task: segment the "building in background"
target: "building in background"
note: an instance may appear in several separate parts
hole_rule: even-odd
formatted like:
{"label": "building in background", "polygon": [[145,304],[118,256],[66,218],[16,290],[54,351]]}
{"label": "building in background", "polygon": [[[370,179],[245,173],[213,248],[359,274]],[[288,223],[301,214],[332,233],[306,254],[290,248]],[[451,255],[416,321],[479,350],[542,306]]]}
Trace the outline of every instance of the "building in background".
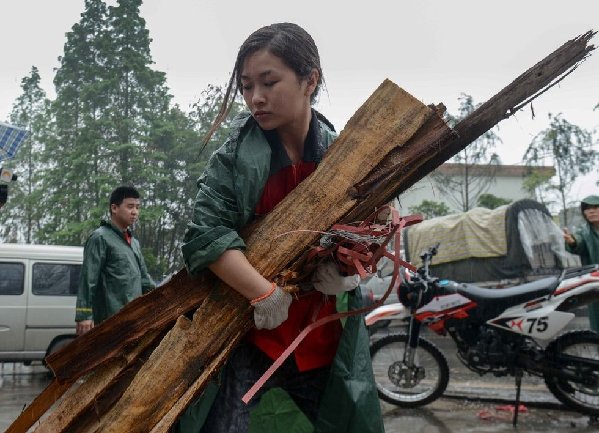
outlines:
{"label": "building in background", "polygon": [[[476,165],[468,167],[468,182],[474,186],[469,197],[470,204],[469,208],[476,207],[478,199],[481,194],[491,194],[498,198],[513,201],[524,199],[535,199],[534,194],[524,187],[524,182],[531,169],[525,166],[513,165],[499,165],[493,166]],[[424,200],[443,203],[450,209],[450,213],[463,212],[463,195],[458,189],[448,193],[441,183],[446,185],[450,182],[464,183],[464,168],[463,164],[445,163],[432,173],[421,180],[399,196],[399,209],[402,214],[408,214],[412,208],[420,205]],[[555,168],[546,166],[535,168],[537,172],[551,176],[555,174]]]}

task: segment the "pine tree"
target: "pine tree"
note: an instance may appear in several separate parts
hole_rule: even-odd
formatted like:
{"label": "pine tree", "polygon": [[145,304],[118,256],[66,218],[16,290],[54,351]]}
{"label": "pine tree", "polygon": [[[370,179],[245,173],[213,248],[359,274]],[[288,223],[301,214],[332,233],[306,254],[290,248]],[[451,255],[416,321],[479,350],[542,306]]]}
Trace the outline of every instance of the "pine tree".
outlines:
{"label": "pine tree", "polygon": [[144,20],[139,14],[140,0],[120,0],[117,6],[109,8],[108,15],[109,36],[111,45],[107,59],[108,86],[110,93],[110,102],[104,114],[111,127],[111,135],[106,143],[118,182],[136,185],[142,195],[142,210],[135,234],[140,240],[151,274],[164,274],[168,267],[169,253],[164,241],[175,228],[168,217],[173,167],[172,148],[193,130],[184,114],[170,107],[171,97],[168,91],[165,74],[152,69],[153,62],[150,51],[151,39]]}
{"label": "pine tree", "polygon": [[[119,0],[117,7],[110,7],[108,15],[110,46],[106,67],[109,75],[108,80],[111,100],[106,112],[113,130],[111,139],[108,143],[117,158],[117,174],[121,183],[139,183],[139,172],[147,167],[148,152],[157,150],[149,147],[148,138],[153,122],[168,114],[171,97],[166,86],[165,74],[150,68],[153,63],[150,52],[150,37],[143,18],[138,14],[142,0]],[[150,155],[151,159],[162,159],[163,155]]]}
{"label": "pine tree", "polygon": [[208,147],[200,154],[200,140],[206,134],[218,112],[224,93],[220,86],[210,85],[202,94],[200,100],[193,105],[191,113],[187,114],[176,106],[170,109],[168,114],[153,122],[149,142],[155,154],[165,155],[162,162],[156,165],[162,171],[159,178],[154,179],[154,183],[149,183],[147,193],[151,192],[152,201],[144,200],[142,215],[143,220],[138,234],[142,239],[142,245],[152,249],[151,253],[146,251],[148,267],[154,266],[155,275],[170,273],[180,268],[183,264],[180,249],[182,239],[192,215],[197,188],[196,184],[213,150],[225,140],[228,134],[230,122],[243,106],[238,100],[234,102],[230,115],[215,134]]}
{"label": "pine tree", "polygon": [[57,97],[52,106],[52,115],[54,120],[53,137],[48,140],[45,161],[47,169],[44,175],[45,200],[42,204],[47,212],[47,219],[40,234],[43,241],[52,243],[80,245],[90,230],[96,225],[100,215],[106,212],[106,195],[110,189],[105,185],[110,178],[110,167],[103,144],[107,134],[106,127],[102,114],[109,99],[105,86],[106,79],[105,72],[107,43],[108,39],[106,24],[106,7],[102,0],[85,0],[85,8],[80,20],[67,35],[63,56],[59,58],[60,66],[54,79]]}
{"label": "pine tree", "polygon": [[[151,40],[143,18],[139,14],[140,0],[119,0],[116,6],[107,7],[102,0],[86,0],[84,13],[68,34],[54,82],[57,96],[47,113],[51,121],[43,159],[43,196],[37,205],[45,210],[40,222],[39,238],[42,242],[72,245],[81,245],[103,216],[107,216],[109,192],[118,185],[126,183],[136,186],[142,195],[142,211],[134,234],[139,238],[151,275],[160,276],[181,267],[180,244],[193,209],[194,198],[197,192],[196,182],[206,163],[210,152],[199,155],[201,137],[209,130],[223,96],[222,87],[210,86],[189,114],[172,105],[164,73],[154,70],[150,49]],[[228,122],[224,122],[222,127],[215,135],[209,151],[226,138]],[[229,121],[242,108],[236,100]]]}

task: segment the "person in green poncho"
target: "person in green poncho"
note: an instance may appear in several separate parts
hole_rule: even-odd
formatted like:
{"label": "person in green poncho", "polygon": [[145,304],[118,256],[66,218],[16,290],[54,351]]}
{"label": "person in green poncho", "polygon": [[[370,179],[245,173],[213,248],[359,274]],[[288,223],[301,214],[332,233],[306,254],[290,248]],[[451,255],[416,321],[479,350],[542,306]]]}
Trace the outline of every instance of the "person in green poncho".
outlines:
{"label": "person in green poncho", "polygon": [[153,289],[155,285],[148,272],[138,241],[133,237],[130,227],[138,220],[140,205],[140,194],[133,186],[122,185],[114,189],[110,196],[110,219],[101,220],[99,227],[90,235],[85,245],[76,306],[76,333],[82,335],[117,312],[129,302]]}
{"label": "person in green poncho", "polygon": [[[583,265],[592,264],[599,264],[599,196],[595,195],[591,195],[581,200],[581,211],[586,222],[580,226],[574,234],[570,233],[567,228],[564,228],[564,238],[567,251],[579,255]],[[599,301],[589,305],[589,319],[592,330],[599,332]]]}
{"label": "person in green poncho", "polygon": [[211,157],[199,181],[193,216],[185,236],[182,249],[186,267],[192,275],[208,269],[248,300],[254,308],[255,327],[231,354],[217,381],[181,418],[176,428],[178,432],[262,432],[266,433],[333,432],[378,433],[384,431],[368,348],[368,334],[362,317],[351,317],[344,321],[334,321],[313,330],[247,405],[241,401],[242,397],[306,326],[321,318],[343,310],[359,308],[361,300],[356,276],[341,276],[333,261],[318,266],[309,288],[293,296],[262,276],[248,261],[244,253],[245,245],[238,232],[254,219],[269,212],[316,169],[329,145],[336,136],[333,126],[312,107],[323,81],[318,50],[311,36],[297,24],[279,23],[261,28],[250,35],[239,50],[221,112],[211,131],[218,127],[239,90],[249,110],[235,119],[228,139]]}

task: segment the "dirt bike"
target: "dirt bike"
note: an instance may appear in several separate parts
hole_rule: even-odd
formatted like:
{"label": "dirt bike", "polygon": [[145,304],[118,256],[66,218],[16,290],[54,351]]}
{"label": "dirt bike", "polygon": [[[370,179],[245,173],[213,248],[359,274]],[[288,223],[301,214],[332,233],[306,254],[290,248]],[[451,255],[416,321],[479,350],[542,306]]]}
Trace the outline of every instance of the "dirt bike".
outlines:
{"label": "dirt bike", "polygon": [[[575,315],[572,310],[599,299],[599,265],[563,270],[560,275],[505,289],[492,289],[435,278],[429,274],[429,265],[437,251],[438,245],[421,254],[422,265],[416,272],[402,271],[398,291],[400,303],[379,307],[366,315],[366,322],[370,327],[380,321],[396,319],[408,321],[407,332],[393,333],[371,343],[371,353],[379,397],[385,401],[403,407],[416,407],[425,405],[440,397],[448,386],[449,368],[445,355],[431,342],[421,336],[421,328],[424,324],[439,335],[449,335],[456,343],[458,357],[467,368],[481,375],[514,376],[516,380],[516,408],[519,404],[521,380],[524,372],[543,378],[548,388],[559,401],[579,412],[593,416],[599,415],[599,334],[589,330],[577,330],[561,333]],[[514,425],[518,418],[515,410]]]}

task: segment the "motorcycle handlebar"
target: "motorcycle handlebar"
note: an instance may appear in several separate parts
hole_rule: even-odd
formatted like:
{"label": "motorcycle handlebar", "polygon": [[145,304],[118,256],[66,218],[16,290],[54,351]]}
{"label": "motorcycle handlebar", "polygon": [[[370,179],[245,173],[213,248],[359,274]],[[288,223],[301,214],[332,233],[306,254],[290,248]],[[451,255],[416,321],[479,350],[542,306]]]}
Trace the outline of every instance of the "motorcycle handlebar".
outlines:
{"label": "motorcycle handlebar", "polygon": [[433,259],[431,258],[437,254],[440,243],[436,243],[436,244],[432,246],[426,251],[420,255],[420,257],[425,265],[428,266],[432,260]]}
{"label": "motorcycle handlebar", "polygon": [[[420,256],[423,263],[413,275],[413,279],[409,281],[402,277],[400,286],[398,288],[398,296],[400,300],[406,307],[411,304],[421,305],[423,294],[428,292],[430,287],[434,286],[434,285],[438,279],[429,275],[429,266],[433,257],[437,254],[440,243],[437,243],[426,251]],[[413,298],[417,295],[417,299]]]}

